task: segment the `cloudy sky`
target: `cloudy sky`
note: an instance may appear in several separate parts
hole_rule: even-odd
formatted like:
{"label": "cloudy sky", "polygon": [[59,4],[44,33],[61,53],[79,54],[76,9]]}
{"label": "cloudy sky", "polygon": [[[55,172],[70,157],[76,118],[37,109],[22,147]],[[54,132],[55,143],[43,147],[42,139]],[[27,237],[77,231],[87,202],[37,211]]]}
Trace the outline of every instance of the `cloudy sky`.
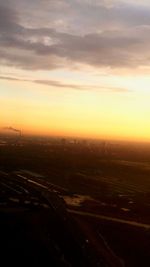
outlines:
{"label": "cloudy sky", "polygon": [[26,133],[73,136],[97,137],[101,138],[150,140],[150,19],[150,0],[43,0],[0,0],[0,104],[1,110],[0,123],[1,129],[9,126],[21,129]]}

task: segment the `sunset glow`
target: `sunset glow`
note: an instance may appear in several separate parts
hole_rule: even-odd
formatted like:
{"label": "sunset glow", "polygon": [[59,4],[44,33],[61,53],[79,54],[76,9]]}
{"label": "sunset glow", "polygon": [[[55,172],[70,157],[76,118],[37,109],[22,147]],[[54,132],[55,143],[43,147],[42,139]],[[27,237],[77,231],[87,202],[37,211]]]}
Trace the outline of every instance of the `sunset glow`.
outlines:
{"label": "sunset glow", "polygon": [[121,0],[103,1],[71,0],[39,1],[8,0],[4,2],[0,0],[0,77],[0,105],[1,109],[0,124],[1,130],[8,125],[20,129],[25,134],[36,134],[64,136],[73,136],[110,139],[120,139],[150,141],[150,78],[149,43],[150,19],[149,21],[150,5],[149,1],[125,1]]}

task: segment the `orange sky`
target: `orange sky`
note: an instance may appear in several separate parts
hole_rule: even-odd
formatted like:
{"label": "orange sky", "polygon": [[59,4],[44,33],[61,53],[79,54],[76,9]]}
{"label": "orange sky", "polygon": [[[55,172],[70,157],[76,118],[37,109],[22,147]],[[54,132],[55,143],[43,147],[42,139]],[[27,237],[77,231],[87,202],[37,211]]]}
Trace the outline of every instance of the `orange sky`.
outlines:
{"label": "orange sky", "polygon": [[[1,117],[0,122],[2,127],[11,126],[20,129],[25,133],[44,134],[55,135],[95,137],[97,138],[130,139],[149,139],[150,133],[149,119],[150,113],[149,99],[150,95],[146,88],[147,84],[145,81],[145,88],[143,91],[134,89],[136,86],[133,81],[128,79],[134,86],[130,92],[117,92],[94,89],[92,90],[77,90],[66,88],[61,89],[56,87],[55,89],[49,86],[40,84],[35,84],[30,82],[10,81],[5,80],[1,81],[1,88],[4,88],[0,101],[1,111]],[[127,77],[123,78],[128,82],[127,81]]]}

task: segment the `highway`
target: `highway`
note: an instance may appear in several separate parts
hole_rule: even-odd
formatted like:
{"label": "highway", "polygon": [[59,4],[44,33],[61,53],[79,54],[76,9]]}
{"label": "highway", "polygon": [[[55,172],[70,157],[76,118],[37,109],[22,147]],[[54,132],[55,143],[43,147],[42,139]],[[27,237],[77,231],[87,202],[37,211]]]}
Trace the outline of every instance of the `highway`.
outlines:
{"label": "highway", "polygon": [[[96,218],[102,220],[119,223],[123,224],[140,228],[143,228],[147,230],[150,230],[150,224],[141,223],[136,221],[122,219],[120,218],[112,217],[104,215],[98,214],[82,211],[71,209],[67,209],[68,212],[74,214],[78,215],[91,217]],[[42,181],[41,179],[36,179],[39,181],[36,181],[30,178],[30,179],[25,176],[18,174],[17,175],[18,177],[23,179],[27,181],[27,182],[32,184],[42,189],[51,190],[49,191],[53,190],[50,188],[51,184],[46,181]],[[59,189],[61,189],[60,187]],[[54,184],[53,185],[54,187]]]}
{"label": "highway", "polygon": [[96,218],[102,220],[113,222],[124,224],[131,226],[142,228],[147,229],[145,230],[150,230],[150,225],[148,224],[141,223],[134,221],[127,220],[116,218],[111,217],[98,214],[86,212],[80,211],[69,209],[67,209],[68,212],[74,214],[78,215],[91,217]]}

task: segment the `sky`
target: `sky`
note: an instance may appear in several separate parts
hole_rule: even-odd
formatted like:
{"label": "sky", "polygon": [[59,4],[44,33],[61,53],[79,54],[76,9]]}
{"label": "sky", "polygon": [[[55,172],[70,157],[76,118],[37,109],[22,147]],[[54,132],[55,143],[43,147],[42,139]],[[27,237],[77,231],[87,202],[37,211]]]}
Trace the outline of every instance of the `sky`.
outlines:
{"label": "sky", "polygon": [[150,141],[150,12],[150,0],[43,0],[0,0],[0,128],[2,132],[5,127],[12,127],[16,129],[21,129],[24,134],[32,134],[66,136],[89,137],[94,138]]}

